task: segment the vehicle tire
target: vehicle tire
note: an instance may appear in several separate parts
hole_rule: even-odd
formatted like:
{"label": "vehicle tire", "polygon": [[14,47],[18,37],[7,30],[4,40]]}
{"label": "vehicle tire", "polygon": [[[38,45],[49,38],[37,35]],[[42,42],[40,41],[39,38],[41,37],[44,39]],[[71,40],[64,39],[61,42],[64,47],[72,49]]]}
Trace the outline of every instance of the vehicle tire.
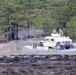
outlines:
{"label": "vehicle tire", "polygon": [[60,50],[61,46],[60,44],[57,44],[56,47],[57,50]]}
{"label": "vehicle tire", "polygon": [[70,46],[65,46],[65,49],[70,49]]}
{"label": "vehicle tire", "polygon": [[64,48],[65,47],[59,44],[57,44],[56,47],[57,50],[63,50]]}
{"label": "vehicle tire", "polygon": [[62,44],[60,50],[64,50],[65,48]]}

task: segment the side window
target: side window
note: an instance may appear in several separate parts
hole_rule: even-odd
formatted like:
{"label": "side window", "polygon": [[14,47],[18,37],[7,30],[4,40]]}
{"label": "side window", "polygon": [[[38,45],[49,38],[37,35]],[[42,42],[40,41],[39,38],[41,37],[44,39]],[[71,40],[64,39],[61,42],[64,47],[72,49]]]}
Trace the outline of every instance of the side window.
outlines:
{"label": "side window", "polygon": [[51,41],[54,41],[54,39],[51,39]]}

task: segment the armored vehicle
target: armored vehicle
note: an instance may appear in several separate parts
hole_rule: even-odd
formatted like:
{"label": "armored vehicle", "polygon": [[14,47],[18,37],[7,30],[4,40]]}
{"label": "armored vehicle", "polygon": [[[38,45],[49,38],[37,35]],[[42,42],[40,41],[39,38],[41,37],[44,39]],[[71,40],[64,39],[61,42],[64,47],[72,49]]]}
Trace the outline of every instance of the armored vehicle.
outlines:
{"label": "armored vehicle", "polygon": [[59,33],[58,33],[54,30],[52,34],[51,32],[51,36],[46,36],[44,39],[44,40],[39,41],[39,46],[44,47],[48,47],[49,49],[52,48],[59,49],[57,50],[68,49],[73,48],[72,39],[71,39],[68,37],[66,37],[62,35]]}

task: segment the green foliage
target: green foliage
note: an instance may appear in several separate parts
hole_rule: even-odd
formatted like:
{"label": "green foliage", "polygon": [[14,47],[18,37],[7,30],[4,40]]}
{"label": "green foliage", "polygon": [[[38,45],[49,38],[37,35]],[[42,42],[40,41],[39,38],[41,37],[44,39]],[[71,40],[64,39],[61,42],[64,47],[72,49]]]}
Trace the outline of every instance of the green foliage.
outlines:
{"label": "green foliage", "polygon": [[61,19],[64,26],[65,26],[63,30],[64,30],[64,32],[72,38],[73,38],[73,41],[76,37],[76,22],[75,24],[76,18],[76,0],[69,0],[70,2],[66,7],[65,5],[63,12],[62,10]]}
{"label": "green foliage", "polygon": [[63,16],[63,18],[66,22],[70,20],[70,18],[71,18],[75,16],[76,16],[76,5],[72,4],[68,4],[70,5],[66,6],[62,14]]}
{"label": "green foliage", "polygon": [[67,33],[70,37],[74,39],[76,36],[76,16],[72,17],[74,18],[71,18],[69,22],[67,22],[66,27],[64,30],[66,33],[67,31]]}
{"label": "green foliage", "polygon": [[8,26],[12,23],[10,22],[18,22],[19,26],[24,26],[24,27],[28,26],[26,25],[28,21],[32,23],[33,27],[38,28],[45,29],[45,31],[50,32],[50,30],[56,28],[61,27],[60,23],[59,25],[60,19],[60,15],[62,11],[63,7],[64,3],[65,5],[66,0],[60,1],[62,0],[58,1],[60,0],[0,0],[0,27],[4,26],[5,28],[5,25]]}

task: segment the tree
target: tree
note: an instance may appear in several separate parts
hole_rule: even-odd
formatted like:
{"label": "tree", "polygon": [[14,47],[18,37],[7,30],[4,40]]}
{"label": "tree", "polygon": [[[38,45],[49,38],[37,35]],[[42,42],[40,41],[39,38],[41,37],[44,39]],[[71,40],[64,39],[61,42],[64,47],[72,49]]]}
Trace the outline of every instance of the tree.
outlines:
{"label": "tree", "polygon": [[66,32],[67,32],[68,35],[72,38],[73,38],[73,42],[76,37],[76,16],[72,17],[74,18],[71,18],[69,22],[67,22],[66,27],[64,30]]}
{"label": "tree", "polygon": [[66,1],[67,0],[60,1],[62,0],[1,0],[0,5],[0,25],[4,27],[8,26],[13,22],[17,22],[19,25],[19,27],[28,27],[26,26],[27,22],[31,22],[28,24],[32,24],[34,26],[32,27],[39,28],[43,29],[48,32],[52,29],[57,28],[61,26],[59,22],[60,22],[60,15],[63,8],[63,6]]}
{"label": "tree", "polygon": [[[67,6],[65,6],[63,11],[61,15],[62,15],[62,18],[63,22],[67,22],[71,19],[69,18],[74,18],[72,17],[76,16],[76,4],[72,3],[72,2]],[[76,1],[74,1],[75,3],[76,3]]]}

